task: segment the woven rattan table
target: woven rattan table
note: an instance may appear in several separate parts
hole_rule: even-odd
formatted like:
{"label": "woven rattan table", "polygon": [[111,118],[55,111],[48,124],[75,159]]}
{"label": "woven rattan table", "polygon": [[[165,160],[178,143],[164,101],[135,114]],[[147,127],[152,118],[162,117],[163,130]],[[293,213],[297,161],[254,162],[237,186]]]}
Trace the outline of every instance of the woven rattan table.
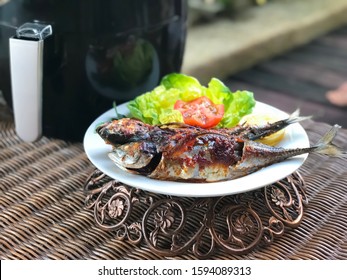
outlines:
{"label": "woven rattan table", "polygon": [[[93,212],[85,206],[86,194],[84,190],[85,183],[95,169],[86,156],[81,143],[71,143],[55,139],[44,138],[34,143],[24,143],[16,136],[11,118],[7,119],[0,115],[0,259],[7,259],[187,259],[197,259],[196,255],[189,250],[175,256],[164,256],[154,251],[143,242],[136,244],[120,237],[113,230],[105,230],[97,225]],[[287,228],[281,236],[276,236],[271,244],[266,246],[258,246],[249,252],[240,255],[217,249],[209,258],[212,259],[347,259],[347,157],[329,158],[319,155],[311,154],[299,171],[306,184],[306,195],[309,202],[305,209],[301,222],[296,228]],[[306,120],[303,124],[312,143],[316,142],[328,129],[329,125]],[[347,130],[341,129],[334,143],[347,151]],[[135,215],[144,215],[140,212]],[[254,208],[262,206],[254,205]]]}

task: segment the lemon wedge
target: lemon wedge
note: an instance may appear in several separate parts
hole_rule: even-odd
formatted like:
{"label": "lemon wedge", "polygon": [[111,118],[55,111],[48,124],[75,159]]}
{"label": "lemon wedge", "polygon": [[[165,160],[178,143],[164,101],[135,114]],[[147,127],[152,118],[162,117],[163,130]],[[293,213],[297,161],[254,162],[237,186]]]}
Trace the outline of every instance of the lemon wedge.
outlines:
{"label": "lemon wedge", "polygon": [[[259,126],[267,125],[268,123],[272,123],[277,121],[281,119],[276,116],[268,114],[257,113],[253,113],[243,117],[240,122],[241,123],[245,123],[250,126],[254,125]],[[276,146],[284,137],[285,133],[285,129],[276,132],[270,135],[258,140],[257,141],[267,145],[274,146]]]}

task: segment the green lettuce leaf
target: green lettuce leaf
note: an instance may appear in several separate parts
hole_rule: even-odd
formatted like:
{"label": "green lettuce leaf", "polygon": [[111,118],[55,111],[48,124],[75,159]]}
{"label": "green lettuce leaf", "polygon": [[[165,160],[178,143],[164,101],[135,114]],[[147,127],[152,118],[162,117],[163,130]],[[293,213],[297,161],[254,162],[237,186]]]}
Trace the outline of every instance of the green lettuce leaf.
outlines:
{"label": "green lettuce leaf", "polygon": [[149,92],[144,93],[128,103],[128,108],[133,117],[141,120],[146,123],[153,125],[174,122],[183,122],[183,118],[180,112],[173,109],[174,105],[177,100],[190,101],[202,96],[207,96],[214,104],[224,104],[225,113],[223,118],[217,127],[222,127],[229,128],[235,126],[243,116],[251,113],[255,104],[253,93],[248,91],[241,91],[231,92],[229,88],[217,78],[212,78],[207,87],[203,86],[196,78],[186,75],[177,73],[173,73],[163,77],[159,85]]}

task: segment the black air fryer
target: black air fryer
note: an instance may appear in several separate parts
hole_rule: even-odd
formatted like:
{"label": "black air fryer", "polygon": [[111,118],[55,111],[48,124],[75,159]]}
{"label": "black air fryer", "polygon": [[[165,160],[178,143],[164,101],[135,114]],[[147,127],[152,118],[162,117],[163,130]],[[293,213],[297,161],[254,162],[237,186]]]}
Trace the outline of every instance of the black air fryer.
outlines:
{"label": "black air fryer", "polygon": [[9,106],[13,108],[17,133],[23,140],[34,141],[43,135],[76,141],[81,141],[87,128],[96,117],[112,107],[114,101],[119,105],[155,87],[163,76],[169,73],[180,71],[184,50],[186,34],[186,1],[182,0],[6,0],[0,3],[0,88]]}

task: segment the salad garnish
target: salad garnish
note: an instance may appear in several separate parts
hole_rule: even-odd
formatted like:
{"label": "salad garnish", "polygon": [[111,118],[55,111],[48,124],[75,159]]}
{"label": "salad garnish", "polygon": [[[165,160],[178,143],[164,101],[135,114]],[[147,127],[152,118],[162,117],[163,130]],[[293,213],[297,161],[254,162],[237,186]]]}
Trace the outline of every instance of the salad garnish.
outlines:
{"label": "salad garnish", "polygon": [[[213,127],[222,128],[229,128],[237,125],[242,117],[252,112],[255,105],[255,100],[252,92],[244,90],[240,90],[233,92],[222,82],[216,78],[212,78],[206,87],[200,84],[200,82],[194,77],[178,73],[173,73],[163,77],[159,85],[152,90],[137,97],[128,103],[128,108],[132,116],[148,124],[155,125],[176,122],[185,122],[189,124],[201,126],[207,128]],[[196,118],[192,114],[188,114],[190,107],[196,108],[200,108],[200,112],[195,112]],[[207,120],[202,121],[203,117]]]}

